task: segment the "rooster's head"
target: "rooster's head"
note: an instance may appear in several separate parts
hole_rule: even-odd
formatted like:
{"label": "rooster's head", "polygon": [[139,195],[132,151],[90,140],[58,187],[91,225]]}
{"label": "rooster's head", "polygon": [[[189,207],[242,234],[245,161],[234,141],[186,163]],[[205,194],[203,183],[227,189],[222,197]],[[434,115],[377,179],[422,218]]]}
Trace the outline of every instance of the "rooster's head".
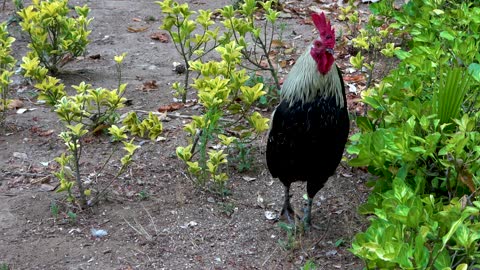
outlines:
{"label": "rooster's head", "polygon": [[317,13],[312,14],[312,18],[313,22],[317,29],[319,33],[319,37],[313,41],[310,51],[310,53],[313,58],[317,63],[317,67],[319,72],[324,75],[328,73],[334,61],[333,52],[335,44],[335,33],[334,29],[326,18],[323,12],[319,14]]}

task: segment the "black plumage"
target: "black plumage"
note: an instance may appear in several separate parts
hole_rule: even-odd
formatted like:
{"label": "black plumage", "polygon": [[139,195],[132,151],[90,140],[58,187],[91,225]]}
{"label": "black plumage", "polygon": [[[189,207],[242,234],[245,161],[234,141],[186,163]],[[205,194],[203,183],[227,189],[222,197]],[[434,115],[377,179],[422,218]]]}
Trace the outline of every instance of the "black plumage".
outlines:
{"label": "black plumage", "polygon": [[266,156],[268,167],[273,177],[278,178],[285,185],[285,201],[282,212],[291,221],[292,208],[290,204],[290,198],[289,189],[292,182],[299,181],[306,181],[309,200],[304,219],[306,223],[310,223],[310,215],[313,198],[324,185],[328,178],[333,175],[342,157],[349,131],[349,122],[344,85],[341,73],[337,66],[333,66],[332,71],[338,73],[332,75],[340,78],[342,100],[340,105],[338,97],[334,94],[329,95],[325,93],[336,93],[336,91],[325,91],[325,89],[317,89],[317,95],[310,101],[299,100],[293,101],[285,99],[279,104],[273,114],[267,145]]}

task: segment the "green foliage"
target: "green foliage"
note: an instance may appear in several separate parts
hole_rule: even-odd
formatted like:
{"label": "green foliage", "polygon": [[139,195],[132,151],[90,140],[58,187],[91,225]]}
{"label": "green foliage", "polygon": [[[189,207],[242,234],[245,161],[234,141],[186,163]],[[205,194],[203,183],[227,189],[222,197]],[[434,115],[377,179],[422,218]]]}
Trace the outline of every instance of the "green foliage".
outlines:
{"label": "green foliage", "polygon": [[[274,39],[274,35],[277,30],[277,20],[280,13],[275,10],[276,0],[263,1],[251,0],[244,0],[237,10],[234,6],[227,6],[219,10],[224,18],[223,24],[227,29],[229,34],[242,48],[241,52],[246,62],[250,65],[249,69],[257,71],[257,70],[266,71],[269,73],[274,82],[274,86],[279,92],[280,88],[276,66],[270,57],[271,50]],[[258,21],[255,16],[257,12],[265,12],[265,21]],[[280,26],[280,32],[282,33],[284,27]],[[276,90],[271,92],[276,94]],[[282,38],[280,33],[279,38]]]}
{"label": "green foliage", "polygon": [[170,35],[177,51],[183,59],[186,68],[184,86],[177,83],[173,87],[182,98],[182,102],[186,102],[187,93],[189,86],[190,71],[189,66],[191,61],[196,61],[203,58],[207,54],[212,51],[223,42],[229,38],[219,36],[219,28],[217,25],[212,31],[212,27],[215,23],[211,18],[213,13],[209,10],[198,10],[198,16],[193,21],[191,18],[196,12],[191,10],[187,3],[180,4],[172,0],[156,1],[160,6],[162,11],[166,16],[160,29],[166,30]]}
{"label": "green foliage", "polygon": [[300,230],[301,228],[293,224],[289,224],[284,222],[279,222],[278,224],[279,228],[285,232],[286,236],[285,240],[278,239],[278,243],[281,248],[286,251],[291,251],[299,248],[301,244],[301,237],[302,235]]}
{"label": "green foliage", "polygon": [[75,6],[75,17],[69,17],[70,10],[68,6],[68,0],[56,0],[42,1],[38,0],[17,13],[21,18],[20,26],[28,35],[30,39],[29,49],[33,50],[29,53],[28,58],[33,59],[37,58],[41,65],[53,74],[57,73],[60,68],[67,63],[70,58],[83,54],[89,42],[88,38],[90,31],[86,30],[92,19],[87,19],[90,10],[86,5],[82,7]]}
{"label": "green foliage", "polygon": [[[213,192],[224,195],[228,178],[227,169],[227,154],[225,148],[233,147],[232,143],[238,140],[245,141],[251,140],[257,135],[268,129],[268,119],[262,117],[259,113],[252,110],[253,106],[258,99],[265,94],[262,83],[251,86],[245,86],[247,79],[246,70],[237,68],[242,58],[241,47],[233,41],[227,44],[219,46],[216,50],[220,55],[222,60],[205,62],[197,61],[191,63],[191,69],[201,74],[192,85],[198,92],[199,103],[205,107],[205,113],[200,116],[194,116],[192,122],[186,125],[184,129],[190,137],[187,147],[178,147],[176,152],[178,157],[187,164],[189,173],[194,177],[195,181],[199,186],[203,186],[210,181]],[[210,145],[219,145],[220,149],[209,150]],[[227,133],[237,135],[228,137]],[[232,117],[225,120],[225,116]]]}
{"label": "green foliage", "polygon": [[309,260],[307,260],[307,261],[303,267],[302,266],[301,270],[314,270],[318,269],[314,262],[315,261]]}
{"label": "green foliage", "polygon": [[[205,109],[203,116],[193,116],[193,121],[185,126],[185,130],[189,136],[188,145],[177,147],[176,155],[187,164],[187,169],[196,184],[201,187],[208,185],[208,189],[225,196],[228,174],[228,161],[238,161],[240,170],[248,169],[250,160],[248,146],[255,137],[268,129],[268,119],[253,110],[254,106],[259,103],[265,105],[269,103],[264,89],[268,89],[269,97],[276,95],[277,91],[271,91],[270,87],[265,87],[262,78],[248,76],[245,68],[255,71],[259,69],[270,72],[275,82],[276,89],[280,88],[273,63],[268,56],[271,48],[278,14],[272,7],[275,1],[264,1],[246,0],[236,9],[232,6],[227,6],[217,11],[223,16],[222,23],[226,30],[221,34],[211,17],[213,13],[207,10],[192,11],[187,4],[180,4],[172,0],[157,2],[166,16],[161,28],[169,32],[176,48],[183,59],[187,68],[184,86],[177,82],[172,87],[182,95],[182,99],[185,103],[188,85],[197,91],[199,102]],[[217,52],[222,60],[205,62],[203,59],[206,54]],[[255,14],[260,11],[265,12],[266,19],[262,25],[257,25]],[[240,159],[229,159],[228,154],[240,152]],[[189,83],[190,72],[199,74],[192,84]],[[261,32],[271,28],[271,32]],[[264,62],[268,62],[267,68]]]}
{"label": "green foliage", "polygon": [[13,69],[15,65],[16,61],[11,54],[11,47],[15,39],[9,36],[6,23],[2,23],[0,26],[0,126],[3,126],[6,116],[7,107],[9,103],[9,86],[11,82],[10,78],[13,73]]}
{"label": "green foliage", "polygon": [[10,268],[8,264],[6,263],[2,263],[4,262],[0,263],[0,270],[9,270]]}
{"label": "green foliage", "polygon": [[252,155],[251,154],[251,148],[250,148],[248,143],[242,142],[238,140],[234,141],[233,153],[231,159],[234,165],[235,164],[236,164],[236,168],[238,172],[242,172],[249,171],[251,168],[254,161],[254,159]]}
{"label": "green foliage", "polygon": [[[276,1],[265,1],[247,0],[236,9],[230,5],[218,10],[223,16],[222,24],[227,30],[220,34],[219,27],[212,18],[213,11],[207,10],[199,10],[196,19],[191,19],[197,12],[191,10],[187,3],[180,4],[171,0],[157,1],[166,17],[160,28],[166,30],[170,35],[178,52],[182,58],[186,67],[184,84],[176,83],[172,87],[182,98],[185,103],[187,93],[190,88],[190,82],[191,72],[196,70],[191,69],[192,62],[200,60],[220,46],[226,46],[232,39],[241,46],[240,52],[248,64],[244,66],[252,70],[263,70],[269,72],[275,83],[275,88],[279,90],[280,86],[274,64],[268,56],[272,46],[273,35],[276,30],[276,23],[279,12],[275,11],[272,6]],[[261,10],[265,12],[266,19],[262,25],[257,25],[254,15]],[[276,91],[271,91],[271,95],[276,95]],[[269,29],[269,33],[262,31]],[[260,55],[257,55],[256,51],[260,51]]]}
{"label": "green foliage", "polygon": [[392,51],[402,62],[381,82],[363,93],[363,102],[371,107],[365,117],[358,117],[357,124],[361,131],[351,137],[352,144],[348,148],[348,152],[357,156],[350,161],[352,166],[366,166],[376,179],[370,183],[374,188],[367,203],[361,207],[362,212],[374,216],[367,231],[357,235],[352,245],[352,252],[366,261],[367,268],[434,269],[476,269],[480,257],[478,229],[480,225],[478,218],[479,208],[477,193],[480,187],[480,135],[479,131],[480,107],[478,96],[480,81],[478,77],[480,56],[478,49],[480,21],[480,4],[472,2],[419,1],[413,0],[404,5],[402,10],[396,11],[392,7],[393,1],[383,1],[372,5],[373,11],[396,20],[390,26],[398,37],[412,37],[407,42],[408,50],[401,49]]}
{"label": "green foliage", "polygon": [[71,211],[68,211],[67,214],[68,219],[71,224],[76,224],[77,222],[77,214]]}
{"label": "green foliage", "polygon": [[456,199],[451,200],[446,206],[442,201],[435,199],[433,195],[418,195],[401,180],[397,177],[393,183],[393,188],[380,196],[371,196],[367,204],[362,207],[363,214],[374,215],[370,227],[364,232],[357,234],[351,248],[354,254],[365,259],[367,268],[373,268],[378,267],[384,269],[400,268],[405,269],[452,269],[458,257],[463,258],[463,263],[472,265],[480,259],[477,242],[480,238],[480,234],[478,230],[480,223],[478,218],[480,213],[479,203],[475,201],[474,206],[466,206],[460,201]]}
{"label": "green foliage", "polygon": [[[75,204],[77,196],[82,207],[95,204],[104,190],[92,195],[92,188],[85,188],[81,176],[80,159],[82,154],[83,144],[83,138],[89,134],[107,131],[114,145],[112,153],[105,162],[100,171],[104,169],[113,154],[119,147],[117,142],[122,142],[125,155],[120,159],[121,166],[114,178],[114,180],[122,174],[131,162],[132,158],[139,146],[132,143],[133,139],[129,140],[127,132],[129,132],[134,136],[142,136],[147,135],[153,140],[162,132],[162,125],[157,117],[152,114],[140,121],[134,112],[129,113],[124,120],[124,126],[120,127],[116,125],[119,121],[118,110],[123,107],[126,100],[124,96],[127,85],[121,83],[121,65],[126,54],[115,56],[116,67],[119,85],[117,89],[95,88],[84,82],[71,87],[76,91],[76,95],[66,96],[65,87],[57,78],[46,75],[46,68],[39,66],[38,59],[25,57],[22,67],[25,71],[25,75],[37,81],[42,81],[34,86],[40,90],[39,99],[45,100],[47,104],[51,106],[66,128],[59,136],[65,144],[68,151],[54,160],[60,165],[58,171],[53,174],[61,182],[57,192],[67,192],[67,201]],[[78,189],[78,194],[73,191],[75,183]]]}
{"label": "green foliage", "polygon": [[139,199],[143,201],[146,200],[148,200],[150,197],[150,195],[148,191],[147,190],[143,190],[139,192],[138,195]]}
{"label": "green foliage", "polygon": [[56,203],[55,201],[52,201],[50,205],[50,211],[52,215],[55,218],[53,219],[57,219],[59,215],[59,207]]}
{"label": "green foliage", "polygon": [[[366,72],[367,78],[367,89],[375,78],[373,78],[375,66],[380,59],[385,58],[390,58],[394,56],[396,51],[400,50],[392,41],[393,37],[387,23],[389,19],[384,16],[376,15],[370,15],[364,27],[357,32],[356,30],[359,22],[358,17],[358,11],[355,10],[353,2],[351,0],[349,6],[341,9],[343,14],[347,19],[352,32],[355,37],[351,41],[351,45],[358,51],[355,57],[350,57],[350,62],[355,68]],[[392,68],[391,61],[388,61],[386,65],[383,67],[384,73]]]}

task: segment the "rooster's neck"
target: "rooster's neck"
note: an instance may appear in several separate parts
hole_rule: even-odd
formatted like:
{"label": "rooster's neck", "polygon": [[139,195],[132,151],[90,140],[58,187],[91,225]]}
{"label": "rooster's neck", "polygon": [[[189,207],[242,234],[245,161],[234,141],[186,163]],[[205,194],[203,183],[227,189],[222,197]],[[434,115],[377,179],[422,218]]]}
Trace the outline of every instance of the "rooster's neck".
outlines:
{"label": "rooster's neck", "polygon": [[287,101],[291,104],[298,101],[305,103],[314,101],[316,98],[329,97],[335,97],[337,105],[340,107],[344,107],[344,97],[340,75],[334,62],[331,64],[331,68],[324,74],[318,70],[318,63],[312,57],[309,50],[306,50],[298,59],[296,63],[293,67],[283,85],[281,91],[281,98]]}

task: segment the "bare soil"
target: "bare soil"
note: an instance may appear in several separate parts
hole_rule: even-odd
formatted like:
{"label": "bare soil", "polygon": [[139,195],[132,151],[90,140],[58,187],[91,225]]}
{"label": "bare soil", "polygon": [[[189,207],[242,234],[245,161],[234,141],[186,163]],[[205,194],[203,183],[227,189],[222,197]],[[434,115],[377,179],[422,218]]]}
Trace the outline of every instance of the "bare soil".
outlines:
{"label": "bare soil", "polygon": [[[34,109],[21,114],[9,110],[6,129],[0,133],[0,264],[15,269],[299,269],[310,259],[321,269],[362,269],[364,265],[347,250],[354,234],[364,228],[366,220],[357,214],[357,207],[364,201],[368,191],[364,184],[368,175],[342,164],[327,184],[317,195],[314,202],[313,221],[320,229],[296,234],[290,247],[281,243],[288,240],[287,234],[276,222],[266,218],[265,211],[272,211],[278,214],[283,202],[283,188],[281,183],[270,177],[264,161],[265,137],[252,146],[254,157],[253,167],[249,172],[241,174],[234,171],[228,185],[233,194],[223,198],[196,188],[184,172],[184,165],[175,157],[175,147],[185,143],[183,128],[186,119],[173,117],[164,121],[164,141],[155,142],[143,141],[130,170],[110,187],[107,199],[87,211],[76,211],[77,217],[74,221],[65,214],[64,195],[48,190],[59,183],[50,173],[56,169],[54,159],[66,150],[58,136],[63,127],[49,107],[37,103],[37,90],[17,76],[13,85],[13,97],[22,100],[26,109]],[[93,18],[91,40],[86,56],[76,59],[67,65],[59,77],[68,86],[85,81],[96,87],[116,88],[113,57],[124,52],[128,53],[123,69],[123,81],[129,83],[127,97],[133,104],[124,110],[156,111],[160,106],[172,103],[171,84],[184,78],[172,71],[172,61],[181,62],[172,42],[162,43],[149,37],[158,31],[162,18],[159,6],[150,0],[99,0],[95,1],[70,1],[71,5],[89,4]],[[299,49],[294,59],[313,38],[313,26],[304,23],[309,6],[328,11],[327,16],[334,18],[338,8],[329,1],[289,1],[290,10],[281,21],[287,24],[283,40]],[[111,147],[108,137],[88,137],[81,163],[85,180],[89,179],[101,187],[109,184],[119,161],[109,162],[112,168],[97,179],[90,179],[101,167]],[[20,30],[17,23],[9,25],[9,31],[17,40],[14,46],[14,54],[19,61],[26,51],[27,37]],[[188,2],[195,9],[212,9],[232,3],[226,0],[193,0]],[[303,208],[305,184],[295,184],[293,205],[299,210]],[[11,1],[7,1],[6,9],[2,12],[1,19],[5,20],[14,13]],[[158,89],[142,91],[141,86],[152,79],[157,81]],[[337,60],[341,68],[348,67],[348,53],[340,53]],[[109,233],[106,237],[93,237],[90,229],[103,229]],[[198,106],[177,111],[183,115],[199,114]],[[60,207],[60,215],[56,218],[51,212],[52,201]],[[143,32],[128,32],[127,27],[138,29],[148,27]],[[349,104],[353,105],[356,95],[349,93]],[[341,24],[333,19],[334,25],[341,29]],[[92,55],[99,55],[100,59],[91,59]]]}

